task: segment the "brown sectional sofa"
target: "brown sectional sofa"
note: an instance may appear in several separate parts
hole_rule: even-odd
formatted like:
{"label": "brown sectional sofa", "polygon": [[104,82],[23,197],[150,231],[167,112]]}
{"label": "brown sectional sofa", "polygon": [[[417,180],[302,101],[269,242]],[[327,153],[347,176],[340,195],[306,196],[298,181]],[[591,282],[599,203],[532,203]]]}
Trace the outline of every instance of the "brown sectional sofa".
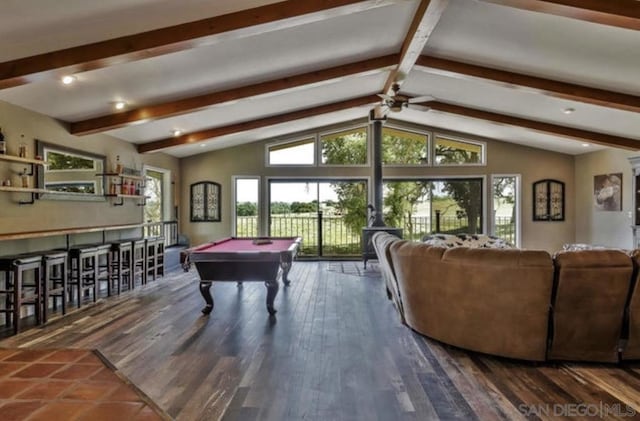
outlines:
{"label": "brown sectional sofa", "polygon": [[[466,349],[505,357],[544,362],[549,359],[611,362],[617,361],[625,330],[629,331],[628,352],[623,352],[623,358],[640,358],[640,297],[634,300],[632,295],[635,275],[633,258],[622,251],[604,250],[564,251],[552,256],[545,251],[533,250],[458,247],[446,248],[404,240],[383,232],[374,235],[373,239],[387,290],[400,314],[403,323],[418,332],[439,341]],[[629,328],[624,330],[625,310],[634,309],[638,317],[630,317]],[[640,263],[640,253],[634,260]]]}

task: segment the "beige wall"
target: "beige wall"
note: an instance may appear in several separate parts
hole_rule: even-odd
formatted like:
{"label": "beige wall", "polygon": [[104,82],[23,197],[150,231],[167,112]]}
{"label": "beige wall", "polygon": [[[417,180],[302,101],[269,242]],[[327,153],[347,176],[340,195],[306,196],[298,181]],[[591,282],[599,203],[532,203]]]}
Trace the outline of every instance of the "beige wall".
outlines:
{"label": "beige wall", "polygon": [[[576,182],[576,241],[579,242],[613,247],[632,248],[632,232],[630,227],[632,223],[632,172],[628,157],[640,155],[640,153],[613,149],[600,151],[576,156],[575,176]],[[622,212],[596,210],[594,203],[594,175],[617,173],[623,172],[622,189]]]}
{"label": "beige wall", "polygon": [[[170,170],[175,181],[179,183],[179,160],[164,154],[139,155],[134,145],[103,134],[90,135],[81,137],[70,135],[62,124],[52,118],[0,101],[0,126],[7,142],[8,153],[14,155],[22,133],[27,144],[27,157],[35,156],[35,139],[41,140],[59,145],[106,156],[108,166],[119,154],[125,166],[141,169],[143,164]],[[92,202],[49,200],[38,200],[32,205],[18,205],[17,201],[29,199],[29,195],[12,193],[0,192],[0,234],[103,225],[113,225],[142,223],[143,209],[132,200],[126,201],[124,206],[113,206],[111,200]],[[14,242],[0,241],[0,254],[18,251],[45,249],[65,245],[61,238],[45,240],[26,240]],[[15,173],[21,171],[24,165],[0,161],[0,180],[10,178],[15,181]],[[78,238],[80,242],[89,238]]]}
{"label": "beige wall", "polygon": [[[574,194],[574,160],[573,156],[507,143],[483,139],[487,144],[487,167],[444,168],[423,167],[403,168],[383,168],[384,177],[420,176],[429,177],[460,175],[486,176],[487,188],[485,201],[489,200],[490,174],[520,174],[522,186],[522,247],[536,249],[559,250],[563,244],[575,241]],[[307,167],[289,168],[265,166],[265,145],[285,138],[247,144],[181,159],[181,204],[181,218],[183,230],[193,245],[230,235],[232,231],[232,176],[262,176],[263,195],[266,185],[265,177],[312,177],[351,176],[370,177],[371,169],[367,167]],[[566,220],[562,222],[532,222],[532,182],[547,178],[557,179],[566,183]],[[199,181],[215,181],[222,185],[222,222],[189,223],[189,185]],[[286,137],[292,139],[304,137],[304,133]],[[470,137],[448,132],[459,137]],[[421,127],[402,124],[406,127]]]}

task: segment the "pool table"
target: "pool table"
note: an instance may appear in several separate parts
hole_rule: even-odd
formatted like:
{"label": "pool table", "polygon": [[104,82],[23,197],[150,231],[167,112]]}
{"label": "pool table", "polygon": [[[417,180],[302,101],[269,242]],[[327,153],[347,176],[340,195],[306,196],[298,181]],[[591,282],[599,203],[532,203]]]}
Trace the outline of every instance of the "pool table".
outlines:
{"label": "pool table", "polygon": [[199,289],[207,305],[201,310],[205,314],[209,314],[213,310],[214,302],[210,290],[213,281],[236,281],[240,286],[243,281],[264,281],[267,288],[266,306],[270,315],[275,315],[274,300],[279,290],[278,277],[280,269],[282,269],[282,280],[285,286],[289,285],[288,273],[299,249],[302,239],[298,237],[274,237],[242,238],[230,237],[196,246],[185,251],[182,259],[184,271],[188,271],[191,263],[195,264],[200,277]]}

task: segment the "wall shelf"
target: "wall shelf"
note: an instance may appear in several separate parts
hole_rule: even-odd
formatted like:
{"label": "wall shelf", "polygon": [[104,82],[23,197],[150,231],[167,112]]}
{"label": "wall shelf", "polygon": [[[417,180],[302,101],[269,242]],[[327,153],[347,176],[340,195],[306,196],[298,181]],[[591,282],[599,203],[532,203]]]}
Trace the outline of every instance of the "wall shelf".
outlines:
{"label": "wall shelf", "polygon": [[0,160],[13,162],[25,164],[36,165],[41,165],[43,166],[48,165],[48,162],[41,160],[34,159],[28,158],[24,158],[16,156],[4,154],[0,154]]}

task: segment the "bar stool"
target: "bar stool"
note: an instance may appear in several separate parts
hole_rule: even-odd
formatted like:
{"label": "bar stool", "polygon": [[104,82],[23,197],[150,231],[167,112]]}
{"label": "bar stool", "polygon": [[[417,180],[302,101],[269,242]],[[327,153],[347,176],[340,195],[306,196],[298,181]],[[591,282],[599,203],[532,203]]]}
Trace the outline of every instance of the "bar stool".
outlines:
{"label": "bar stool", "polygon": [[97,289],[99,295],[100,292],[100,282],[106,282],[107,286],[107,297],[112,295],[111,275],[112,257],[111,248],[111,244],[96,244],[92,246],[95,247],[97,251],[96,254],[96,260],[98,268],[97,277],[98,284]]}
{"label": "bar stool", "polygon": [[157,276],[157,237],[149,237],[145,239],[146,270],[147,281],[152,280],[156,280]]}
{"label": "bar stool", "polygon": [[156,238],[156,260],[155,264],[156,268],[156,276],[164,276],[164,266],[165,238],[162,236]]}
{"label": "bar stool", "polygon": [[[5,295],[5,308],[0,310],[5,316],[5,325],[13,325],[14,334],[20,333],[21,311],[22,305],[35,305],[36,324],[43,323],[41,302],[43,298],[42,290],[41,273],[42,255],[38,254],[22,254],[24,255],[9,256],[0,258],[0,271],[4,273],[4,288],[0,291],[0,295]],[[25,281],[25,275],[29,272],[33,272],[33,284],[27,284]]]}
{"label": "bar stool", "polygon": [[43,323],[46,323],[48,319],[49,303],[49,299],[52,298],[53,309],[57,311],[58,299],[61,299],[61,305],[62,315],[66,314],[67,295],[68,267],[68,255],[67,251],[51,251],[44,254],[42,260],[43,274],[42,281],[44,293],[43,297]]}
{"label": "bar stool", "polygon": [[69,276],[68,280],[69,292],[69,299],[73,301],[73,290],[75,286],[76,291],[77,307],[81,307],[82,303],[83,295],[91,292],[94,303],[97,298],[98,272],[97,251],[97,247],[89,245],[90,246],[80,246],[69,249]]}
{"label": "bar stool", "polygon": [[119,241],[111,244],[111,270],[110,274],[111,278],[111,283],[115,282],[118,295],[125,289],[131,289],[131,272],[132,250],[132,245],[131,241]]}
{"label": "bar stool", "polygon": [[132,240],[132,248],[131,273],[131,289],[135,288],[136,279],[139,274],[140,278],[141,285],[145,285],[147,283],[146,262],[146,242],[144,239]]}

